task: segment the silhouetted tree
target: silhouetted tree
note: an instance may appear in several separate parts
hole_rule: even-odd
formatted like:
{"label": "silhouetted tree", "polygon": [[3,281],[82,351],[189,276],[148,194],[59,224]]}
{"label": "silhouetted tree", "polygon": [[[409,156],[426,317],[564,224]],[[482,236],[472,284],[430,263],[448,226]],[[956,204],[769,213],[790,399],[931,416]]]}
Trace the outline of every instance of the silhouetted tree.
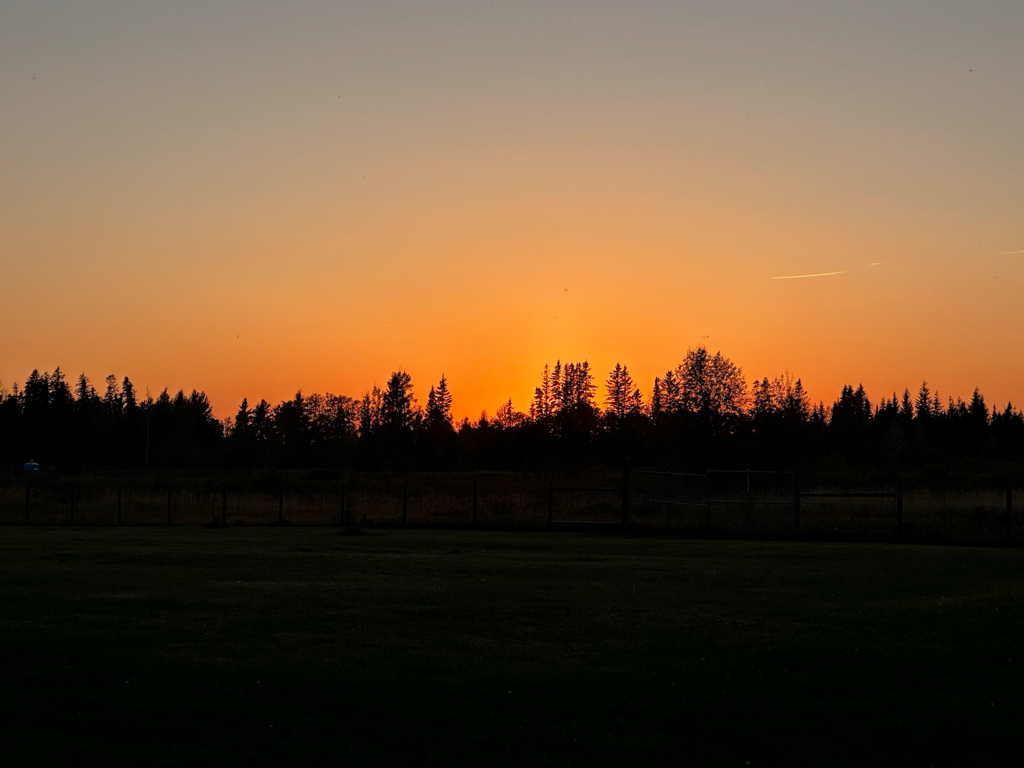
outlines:
{"label": "silhouetted tree", "polygon": [[445,376],[443,374],[435,390],[432,386],[428,395],[425,416],[425,426],[428,431],[443,433],[453,431],[452,398]]}
{"label": "silhouetted tree", "polygon": [[628,413],[635,412],[637,391],[627,367],[617,363],[611,372],[606,383],[606,396],[605,400],[606,412],[618,420],[624,419]]}
{"label": "silhouetted tree", "polygon": [[661,379],[656,376],[653,384],[650,405],[650,416],[653,422],[657,423],[662,415],[663,411],[663,385]]}
{"label": "silhouetted tree", "polygon": [[863,387],[844,386],[833,406],[812,405],[800,379],[788,374],[755,380],[748,393],[741,369],[721,354],[697,347],[663,377],[655,377],[648,408],[625,366],[617,363],[605,383],[603,413],[596,404],[594,379],[587,360],[545,366],[527,415],[516,410],[510,398],[489,419],[485,411],[475,423],[463,418],[455,430],[452,397],[446,377],[430,388],[425,409],[417,407],[410,376],[401,370],[392,374],[384,391],[375,386],[358,400],[342,395],[301,393],[274,406],[263,399],[253,408],[245,398],[232,419],[219,422],[204,392],[162,392],[141,402],[129,378],[108,377],[101,397],[83,373],[72,391],[59,367],[52,374],[33,370],[22,386],[0,387],[0,461],[11,467],[32,458],[62,469],[142,467],[149,448],[150,467],[303,467],[352,465],[367,468],[581,468],[597,463],[617,464],[626,456],[639,463],[698,467],[717,464],[780,466],[846,465],[884,473],[919,469],[979,456],[991,462],[1019,462],[1024,456],[1024,414],[1012,407],[990,409],[977,388],[968,401],[950,397],[943,401],[924,383],[914,399],[907,389],[872,405]]}
{"label": "silhouetted tree", "polygon": [[[549,366],[545,364],[542,375],[541,384],[535,389],[534,396],[530,411],[531,418],[537,421],[542,421],[550,419],[553,415],[555,409],[551,378],[549,371]],[[560,364],[557,364],[559,369],[559,378],[560,376]]]}
{"label": "silhouetted tree", "polygon": [[513,429],[521,425],[525,422],[526,418],[525,414],[516,410],[513,405],[512,399],[510,398],[498,408],[496,412],[494,422],[504,429]]}

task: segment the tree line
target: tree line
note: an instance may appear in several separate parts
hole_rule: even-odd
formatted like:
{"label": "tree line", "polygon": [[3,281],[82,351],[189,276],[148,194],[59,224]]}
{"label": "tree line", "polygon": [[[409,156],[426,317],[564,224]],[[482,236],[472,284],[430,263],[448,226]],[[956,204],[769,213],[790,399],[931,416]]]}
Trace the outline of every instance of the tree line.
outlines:
{"label": "tree line", "polygon": [[787,373],[747,383],[741,368],[723,354],[699,347],[689,350],[678,365],[655,378],[649,391],[643,392],[625,365],[616,364],[600,385],[587,361],[545,365],[528,407],[521,411],[509,400],[475,420],[452,418],[453,394],[444,375],[431,387],[421,405],[408,372],[394,371],[383,388],[375,386],[358,397],[301,393],[278,404],[242,401],[234,416],[219,422],[205,393],[194,391],[140,398],[129,378],[107,377],[101,391],[83,374],[70,386],[59,367],[51,373],[33,371],[22,387],[0,388],[0,462],[13,468],[30,459],[60,470],[168,468],[256,469],[261,468],[350,467],[370,470],[477,469],[545,470],[620,463],[627,457],[636,463],[665,467],[749,466],[843,470],[902,471],[955,461],[982,466],[1024,460],[1024,413],[1010,405],[991,409],[977,389],[968,401],[941,398],[924,383],[914,395],[908,390],[872,402],[862,386],[846,385],[832,404],[812,403],[800,380]]}

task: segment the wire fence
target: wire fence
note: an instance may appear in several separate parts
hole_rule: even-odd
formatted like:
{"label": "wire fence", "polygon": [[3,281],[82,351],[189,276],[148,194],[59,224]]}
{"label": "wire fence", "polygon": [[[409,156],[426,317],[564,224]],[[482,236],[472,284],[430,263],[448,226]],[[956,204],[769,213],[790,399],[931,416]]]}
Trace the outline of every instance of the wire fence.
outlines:
{"label": "wire fence", "polygon": [[598,484],[557,484],[540,476],[460,475],[367,476],[310,488],[277,487],[168,487],[91,479],[84,481],[27,478],[0,486],[0,525],[148,526],[339,525],[434,527],[469,527],[532,529],[626,525],[632,528],[700,535],[799,537],[851,537],[1017,544],[1020,512],[1012,488],[941,491],[924,488],[842,488],[817,482],[804,488],[794,472],[710,469],[704,473],[682,473],[629,468],[619,476],[605,474]]}

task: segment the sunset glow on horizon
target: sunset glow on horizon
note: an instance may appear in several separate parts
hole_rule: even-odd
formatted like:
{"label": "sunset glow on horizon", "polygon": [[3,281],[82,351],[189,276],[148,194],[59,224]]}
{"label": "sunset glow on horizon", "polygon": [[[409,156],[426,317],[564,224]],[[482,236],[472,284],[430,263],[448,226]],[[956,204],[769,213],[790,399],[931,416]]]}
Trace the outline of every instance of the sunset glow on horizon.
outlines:
{"label": "sunset glow on horizon", "polygon": [[508,399],[525,412],[545,362],[589,360],[600,385],[616,362],[626,364],[643,393],[692,346],[720,350],[742,366],[748,381],[788,371],[802,379],[813,401],[834,401],[843,385],[863,383],[873,401],[925,381],[944,399],[982,390],[990,405],[1024,404],[1024,145],[1023,7],[997,3],[659,3],[322,3],[305,0],[288,4],[6,3],[0,13],[0,263],[8,329],[0,346],[0,382],[20,384],[33,369],[87,374],[98,388],[107,374],[130,377],[140,392],[205,390],[220,418],[233,414],[242,398],[279,402],[300,390],[358,396],[399,368],[411,373],[420,404],[443,373],[451,385],[456,416],[475,418]]}

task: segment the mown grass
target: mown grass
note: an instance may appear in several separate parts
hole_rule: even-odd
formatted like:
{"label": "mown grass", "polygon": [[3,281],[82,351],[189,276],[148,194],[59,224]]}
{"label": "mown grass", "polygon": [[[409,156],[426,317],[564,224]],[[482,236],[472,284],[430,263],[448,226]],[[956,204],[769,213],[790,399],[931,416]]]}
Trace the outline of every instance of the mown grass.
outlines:
{"label": "mown grass", "polygon": [[1003,764],[1018,753],[1024,677],[1024,552],[1014,549],[819,543],[717,541],[576,534],[376,530],[362,536],[342,536],[336,529],[40,528],[0,528],[0,716],[6,764],[273,763],[575,765],[926,765]]}

